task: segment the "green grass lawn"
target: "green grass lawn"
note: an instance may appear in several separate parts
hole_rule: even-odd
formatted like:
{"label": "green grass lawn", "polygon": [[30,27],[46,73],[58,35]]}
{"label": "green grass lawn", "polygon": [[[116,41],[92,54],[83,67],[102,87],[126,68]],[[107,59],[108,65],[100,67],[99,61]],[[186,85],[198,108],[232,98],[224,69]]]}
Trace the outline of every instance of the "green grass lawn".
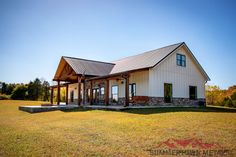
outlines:
{"label": "green grass lawn", "polygon": [[75,110],[70,112],[56,111],[32,114],[24,112],[18,110],[18,106],[23,105],[37,105],[43,102],[2,100],[0,103],[0,156],[146,156],[150,155],[147,149],[155,149],[160,142],[168,140],[169,138],[180,139],[187,139],[192,138],[201,139],[205,142],[212,143],[218,143],[228,149],[236,149],[236,110],[231,109],[208,107],[210,108],[171,108],[153,109],[129,110],[120,112],[114,111],[90,110]]}

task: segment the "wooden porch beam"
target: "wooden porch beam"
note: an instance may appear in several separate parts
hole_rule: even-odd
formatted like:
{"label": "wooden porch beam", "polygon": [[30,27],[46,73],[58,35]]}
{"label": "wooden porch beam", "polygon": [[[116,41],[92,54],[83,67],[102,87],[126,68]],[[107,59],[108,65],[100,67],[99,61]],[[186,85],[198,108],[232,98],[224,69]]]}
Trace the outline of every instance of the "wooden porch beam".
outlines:
{"label": "wooden porch beam", "polygon": [[129,106],[129,75],[124,75],[123,77],[125,80],[125,102],[124,106],[127,107],[125,106]]}
{"label": "wooden porch beam", "polygon": [[61,104],[60,103],[60,81],[58,79],[57,84],[57,105]]}
{"label": "wooden porch beam", "polygon": [[109,105],[109,81],[107,78],[106,82],[105,95],[105,105]]}
{"label": "wooden porch beam", "polygon": [[86,98],[85,93],[85,91],[86,87],[85,89],[86,83],[85,79],[84,81],[83,86],[83,105],[85,105],[85,101],[86,103],[85,98]]}
{"label": "wooden porch beam", "polygon": [[66,84],[66,105],[68,105],[68,93],[69,95],[68,90],[68,86],[70,85]]}
{"label": "wooden porch beam", "polygon": [[81,76],[78,76],[78,106],[80,106],[81,102]]}
{"label": "wooden porch beam", "polygon": [[93,103],[93,87],[92,89],[93,85],[93,83],[94,82],[90,81],[90,105],[94,104]]}
{"label": "wooden porch beam", "polygon": [[50,95],[51,104],[53,104],[53,101],[54,89],[55,88],[51,87],[51,97]]}

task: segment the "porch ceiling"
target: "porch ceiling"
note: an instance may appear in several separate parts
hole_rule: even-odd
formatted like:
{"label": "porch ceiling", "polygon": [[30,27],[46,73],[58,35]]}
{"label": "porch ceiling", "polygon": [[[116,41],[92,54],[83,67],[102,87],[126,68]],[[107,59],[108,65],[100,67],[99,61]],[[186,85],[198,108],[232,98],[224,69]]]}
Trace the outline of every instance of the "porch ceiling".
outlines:
{"label": "porch ceiling", "polygon": [[59,80],[62,81],[76,81],[78,76],[68,63],[67,63],[63,57],[62,57],[59,64],[56,72],[53,79],[55,81]]}

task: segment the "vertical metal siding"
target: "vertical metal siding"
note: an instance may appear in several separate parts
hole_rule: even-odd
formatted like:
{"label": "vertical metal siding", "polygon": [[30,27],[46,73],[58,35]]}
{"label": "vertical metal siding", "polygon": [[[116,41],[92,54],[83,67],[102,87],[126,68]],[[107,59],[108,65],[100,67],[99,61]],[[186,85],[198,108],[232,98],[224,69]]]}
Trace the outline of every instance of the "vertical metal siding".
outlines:
{"label": "vertical metal siding", "polygon": [[[172,83],[173,85],[173,97],[177,97],[188,98],[189,96],[189,86],[197,86],[197,94],[198,98],[205,98],[205,81],[206,81],[204,77],[192,59],[189,55],[185,50],[186,49],[181,48],[181,49],[174,53],[165,60],[164,62],[157,66],[149,70],[149,95],[152,96],[159,97],[163,97],[164,95],[164,83]],[[184,54],[186,57],[186,67],[177,66],[176,61],[176,53]]]}
{"label": "vertical metal siding", "polygon": [[141,71],[139,72],[131,73],[130,80],[129,82],[132,83],[136,83],[136,95],[139,96],[148,96],[149,94],[149,71]]}
{"label": "vertical metal siding", "polygon": [[[130,74],[129,83],[136,83],[136,95],[143,96],[148,96],[149,94],[149,71],[142,71],[138,72],[134,72]],[[118,97],[125,97],[125,80],[109,80],[109,88],[110,86],[109,93],[109,98],[111,98],[111,87],[114,85],[118,85]],[[123,83],[123,84],[121,83],[122,81]]]}

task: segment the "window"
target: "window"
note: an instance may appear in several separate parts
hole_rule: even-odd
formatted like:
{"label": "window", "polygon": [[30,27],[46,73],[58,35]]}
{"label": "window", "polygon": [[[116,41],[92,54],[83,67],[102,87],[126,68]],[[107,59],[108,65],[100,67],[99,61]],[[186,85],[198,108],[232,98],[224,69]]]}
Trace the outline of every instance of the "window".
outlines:
{"label": "window", "polygon": [[177,54],[176,59],[178,67],[179,66],[181,66],[186,67],[186,56],[181,54]]}
{"label": "window", "polygon": [[134,82],[133,84],[129,84],[129,99],[131,100],[133,96],[136,96],[136,85]]}
{"label": "window", "polygon": [[95,101],[96,95],[96,89],[93,89],[93,98]]}
{"label": "window", "polygon": [[171,103],[172,99],[172,84],[164,83],[164,102],[167,103]]}
{"label": "window", "polygon": [[112,86],[112,102],[118,102],[118,86],[116,85],[114,86]]}
{"label": "window", "polygon": [[100,100],[103,100],[104,98],[104,90],[105,92],[104,87],[101,87],[100,90]]}
{"label": "window", "polygon": [[190,100],[196,100],[197,98],[197,87],[195,86],[189,86],[189,96]]}
{"label": "window", "polygon": [[87,102],[91,101],[90,100],[90,89],[87,89]]}
{"label": "window", "polygon": [[95,88],[94,90],[93,88],[93,102],[95,103],[99,103],[99,100],[100,96],[99,98],[100,94],[100,89],[99,88]]}

